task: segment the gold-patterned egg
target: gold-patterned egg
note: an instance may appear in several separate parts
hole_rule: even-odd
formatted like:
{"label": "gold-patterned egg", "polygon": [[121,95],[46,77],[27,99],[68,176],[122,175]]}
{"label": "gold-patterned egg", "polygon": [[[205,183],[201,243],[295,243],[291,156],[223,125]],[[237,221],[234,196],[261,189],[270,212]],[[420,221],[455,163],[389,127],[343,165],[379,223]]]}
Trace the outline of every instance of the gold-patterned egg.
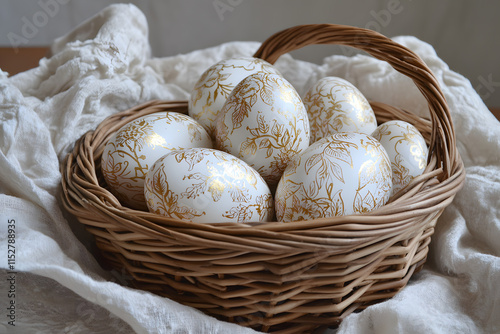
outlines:
{"label": "gold-patterned egg", "polygon": [[304,103],[306,107],[310,123],[311,131],[311,143],[329,135],[340,132],[354,132],[367,134],[371,134],[377,126],[377,122],[372,108],[367,100],[359,90],[347,80],[337,77],[324,77],[309,89],[304,98]]}
{"label": "gold-patterned egg", "polygon": [[193,148],[184,150],[175,151],[160,158],[151,168],[146,177],[144,192],[149,210],[168,217],[202,223],[234,222],[234,223],[271,221],[274,214],[274,205],[271,193],[267,185],[260,175],[246,163],[225,152],[213,149],[201,148]]}
{"label": "gold-patterned egg", "polygon": [[209,67],[201,76],[196,83],[188,102],[189,115],[200,123],[208,132],[213,138],[215,129],[215,120],[230,93],[239,82],[249,75],[260,72],[269,73],[279,73],[274,66],[261,59],[252,57],[237,57],[223,60]]}
{"label": "gold-patterned egg", "polygon": [[275,207],[277,220],[286,222],[363,213],[369,212],[387,203],[389,198],[392,184],[390,163],[389,158],[383,146],[371,136],[357,133],[337,133],[324,138],[314,143],[288,165],[277,187],[275,195]]}
{"label": "gold-patterned egg", "polygon": [[271,187],[275,187],[288,163],[296,155],[308,147],[309,143],[309,123],[304,105],[294,87],[280,75],[264,73],[256,73],[245,78],[238,84],[228,98],[216,121],[215,139],[216,143],[216,148],[228,152],[241,159],[257,170]]}
{"label": "gold-patterned egg", "polygon": [[417,128],[413,125],[407,122],[400,120],[394,120],[383,123],[373,132],[372,136],[381,142],[388,154],[391,162],[393,187],[392,193],[394,194],[404,188],[416,177],[422,174],[427,165],[428,148],[424,138]]}
{"label": "gold-patterned egg", "polygon": [[104,148],[101,160],[101,168],[104,178],[112,193],[125,205],[131,208],[142,210],[147,210],[144,194],[144,179],[147,172],[154,162],[162,156],[174,150],[195,147],[212,147],[212,140],[204,128],[189,116],[175,112],[157,112],[136,119],[123,126],[109,139]]}

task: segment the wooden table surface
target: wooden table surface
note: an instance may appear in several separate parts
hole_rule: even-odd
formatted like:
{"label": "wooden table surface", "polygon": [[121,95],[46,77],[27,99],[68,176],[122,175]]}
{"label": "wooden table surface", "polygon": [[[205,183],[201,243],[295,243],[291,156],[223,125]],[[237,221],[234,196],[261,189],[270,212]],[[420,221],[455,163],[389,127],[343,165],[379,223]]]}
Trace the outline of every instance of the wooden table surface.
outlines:
{"label": "wooden table surface", "polygon": [[0,67],[2,70],[7,72],[11,75],[13,75],[38,66],[39,60],[49,54],[49,48],[45,47],[27,47],[19,48],[16,50],[12,48],[0,47]]}
{"label": "wooden table surface", "polygon": [[[12,75],[38,66],[39,60],[44,57],[49,55],[50,51],[48,47],[25,47],[16,49],[5,47],[0,47],[0,68]],[[490,111],[494,114],[496,118],[500,120],[500,106],[490,107]]]}

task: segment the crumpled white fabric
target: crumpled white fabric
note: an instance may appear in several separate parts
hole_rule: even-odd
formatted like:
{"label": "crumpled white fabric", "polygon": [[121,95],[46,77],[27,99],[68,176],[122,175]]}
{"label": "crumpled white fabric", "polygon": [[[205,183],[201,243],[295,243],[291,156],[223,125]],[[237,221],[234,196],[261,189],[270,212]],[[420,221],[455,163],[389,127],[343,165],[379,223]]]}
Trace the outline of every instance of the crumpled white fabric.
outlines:
{"label": "crumpled white fabric", "polygon": [[[112,5],[53,43],[51,57],[42,59],[38,67],[11,77],[0,71],[0,291],[0,332],[47,333],[254,333],[250,329],[219,321],[196,310],[150,293],[125,287],[127,274],[102,270],[92,254],[93,248],[83,227],[63,211],[59,200],[60,184],[59,163],[82,134],[94,128],[109,115],[152,99],[185,100],[200,74],[209,66],[223,58],[252,55],[259,46],[258,42],[234,42],[173,57],[152,58],[148,41],[147,21],[142,12],[133,5]],[[466,184],[440,218],[430,248],[429,259],[423,270],[412,278],[406,288],[389,300],[347,317],[338,329],[327,331],[341,333],[494,333],[500,330],[500,124],[490,113],[467,79],[451,70],[437,55],[431,46],[411,36],[401,36],[393,39],[418,53],[435,74],[449,103],[457,133],[458,147],[467,168]],[[424,116],[427,104],[410,79],[396,72],[387,64],[363,55],[327,57],[321,65],[296,60],[286,54],[275,65],[302,95],[313,82],[326,75],[340,76],[352,82],[369,98],[405,108]],[[16,327],[9,326],[7,291],[11,289],[7,256],[7,224],[15,219]]]}

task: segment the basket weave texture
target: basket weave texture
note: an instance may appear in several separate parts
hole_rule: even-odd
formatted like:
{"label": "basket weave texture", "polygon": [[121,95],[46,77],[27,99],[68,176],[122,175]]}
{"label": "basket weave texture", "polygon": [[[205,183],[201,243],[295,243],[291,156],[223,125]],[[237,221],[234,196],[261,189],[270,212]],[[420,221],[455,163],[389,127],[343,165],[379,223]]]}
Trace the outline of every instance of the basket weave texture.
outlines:
{"label": "basket weave texture", "polygon": [[79,220],[95,238],[96,243],[108,265],[131,275],[135,287],[153,292],[193,307],[218,318],[262,331],[281,333],[305,333],[322,327],[335,326],[348,314],[392,297],[406,285],[410,277],[424,265],[436,222],[446,206],[450,204],[465,179],[464,167],[456,148],[454,130],[446,101],[433,74],[418,56],[408,49],[373,31],[341,25],[322,24],[297,26],[277,33],[264,42],[254,56],[274,63],[281,55],[311,44],[339,44],[354,47],[390,64],[398,71],[412,79],[428,102],[430,119],[421,118],[407,111],[378,102],[371,102],[379,123],[394,119],[404,120],[416,126],[426,139],[429,149],[428,165],[423,175],[414,179],[407,188],[395,195],[388,204],[370,213],[286,223],[232,224],[225,223],[199,224],[165,217],[124,207],[108,190],[101,172],[100,159],[107,139],[123,125],[141,116],[160,111],[173,111],[187,113],[187,101],[152,101],[108,117],[96,129],[82,136],[61,166],[62,176],[62,198],[65,208]]}

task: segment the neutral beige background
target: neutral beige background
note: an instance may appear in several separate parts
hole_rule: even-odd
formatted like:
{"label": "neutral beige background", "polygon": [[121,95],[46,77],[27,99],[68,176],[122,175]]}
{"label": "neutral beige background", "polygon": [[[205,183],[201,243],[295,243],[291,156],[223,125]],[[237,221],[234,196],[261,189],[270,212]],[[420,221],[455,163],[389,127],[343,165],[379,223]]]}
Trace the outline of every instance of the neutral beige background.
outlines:
{"label": "neutral beige background", "polygon": [[[488,106],[500,106],[500,18],[500,1],[492,0],[469,1],[463,0],[399,0],[379,1],[315,0],[311,1],[291,0],[136,0],[131,2],[139,7],[147,16],[150,28],[150,39],[154,56],[170,56],[235,40],[262,41],[274,32],[295,25],[309,23],[338,23],[374,29],[390,37],[398,35],[413,35],[433,45],[439,55],[453,70],[466,76]],[[49,45],[53,39],[65,33],[109,4],[119,2],[110,0],[0,0],[0,46],[30,46]],[[346,52],[346,50],[331,46],[316,46],[297,51],[294,56],[308,61],[319,62],[326,56]]]}

